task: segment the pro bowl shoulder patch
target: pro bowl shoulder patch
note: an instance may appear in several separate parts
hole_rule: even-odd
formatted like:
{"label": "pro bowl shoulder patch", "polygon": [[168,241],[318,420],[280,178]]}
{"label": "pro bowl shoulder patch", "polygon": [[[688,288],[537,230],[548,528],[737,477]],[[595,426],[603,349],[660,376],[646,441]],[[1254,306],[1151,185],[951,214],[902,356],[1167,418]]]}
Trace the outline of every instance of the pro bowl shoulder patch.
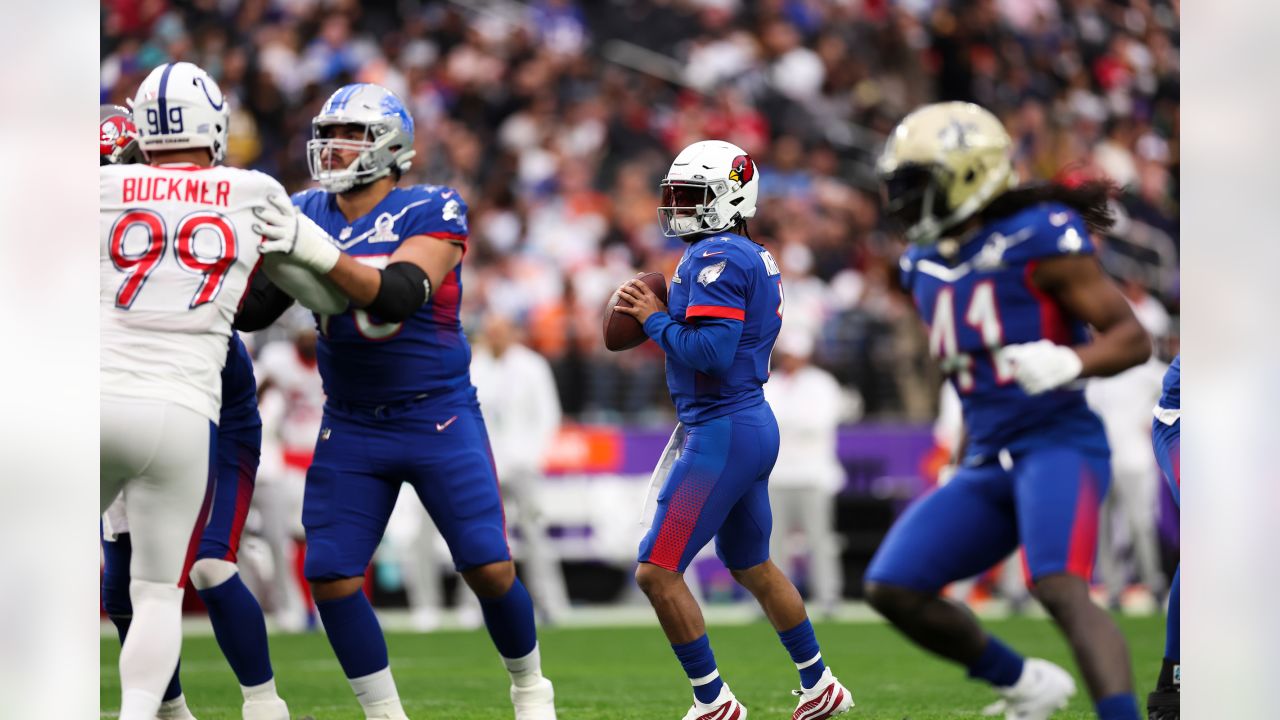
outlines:
{"label": "pro bowl shoulder patch", "polygon": [[726,261],[723,260],[715,264],[706,267],[700,271],[697,277],[697,282],[704,286],[706,286],[716,281],[722,274],[726,266]]}

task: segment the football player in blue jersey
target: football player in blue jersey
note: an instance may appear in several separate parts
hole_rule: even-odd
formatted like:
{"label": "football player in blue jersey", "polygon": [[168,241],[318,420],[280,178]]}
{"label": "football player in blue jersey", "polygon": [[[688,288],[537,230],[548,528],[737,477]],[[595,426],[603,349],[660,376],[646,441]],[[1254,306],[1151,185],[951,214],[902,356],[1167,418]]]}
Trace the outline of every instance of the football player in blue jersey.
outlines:
{"label": "football player in blue jersey", "polygon": [[1066,705],[1075,688],[1071,674],[1047,661],[1025,658],[983,630],[969,611],[939,594],[948,583],[983,572],[1021,545],[1033,592],[1065,634],[1102,720],[1132,720],[1138,716],[1127,646],[1112,618],[1089,599],[1088,584],[1096,548],[1098,507],[1109,487],[1109,451],[1102,423],[1086,405],[1080,378],[1113,375],[1149,358],[1152,343],[1116,286],[1100,268],[1091,234],[1109,228],[1108,186],[1094,182],[1073,189],[1052,185],[1016,185],[1009,134],[991,113],[970,103],[950,102],[924,106],[907,116],[892,133],[878,162],[889,214],[903,226],[911,246],[901,260],[902,279],[928,328],[929,348],[961,397],[968,442],[952,481],[914,503],[895,524],[870,564],[864,579],[868,601],[906,636],[928,650],[965,666],[970,676],[990,683],[1004,696],[988,710],[1014,720],[1042,720]]}
{"label": "football player in blue jersey", "polygon": [[[1175,357],[1164,378],[1162,394],[1153,412],[1152,433],[1154,453],[1176,501],[1180,505],[1180,355]],[[1155,691],[1148,695],[1148,720],[1178,720],[1180,711],[1180,567],[1176,572],[1169,592],[1165,652]]]}
{"label": "football player in blue jersey", "polygon": [[487,628],[512,679],[511,696],[517,720],[554,720],[553,686],[541,673],[532,602],[514,569],[507,542],[503,508],[484,424],[469,375],[470,350],[459,319],[463,259],[468,235],[466,205],[455,189],[439,186],[397,186],[413,157],[414,123],[401,101],[392,92],[373,84],[354,84],[337,89],[315,117],[307,155],[312,176],[321,186],[259,210],[264,253],[292,251],[291,260],[325,277],[351,300],[343,313],[319,316],[318,364],[327,398],[322,428],[306,482],[303,515],[307,546],[305,568],[327,636],[368,718],[406,718],[388,664],[387,647],[374,611],[361,589],[365,572],[404,482],[410,482],[448,544],[457,568],[480,600]]}
{"label": "football player in blue jersey", "polygon": [[778,425],[762,391],[769,374],[769,358],[783,320],[782,275],[771,253],[748,237],[745,221],[755,215],[759,183],[757,166],[744,150],[724,141],[702,141],[689,146],[677,156],[660,186],[663,204],[658,210],[662,233],[689,243],[671,281],[668,307],[644,284],[633,280],[620,290],[633,304],[615,309],[633,316],[666,353],[667,382],[680,422],[653,476],[661,485],[648,532],[640,544],[636,580],[653,606],[666,635],[693,686],[695,699],[684,720],[742,720],[748,713],[720,677],[698,604],[682,575],[699,551],[714,537],[717,553],[734,577],[755,596],[799,671],[801,687],[793,720],[818,720],[842,714],[854,705],[850,694],[825,666],[800,594],[768,556],[772,519],[768,495],[768,480],[778,453]]}
{"label": "football player in blue jersey", "polygon": [[[208,521],[189,551],[190,578],[207,609],[215,637],[241,685],[244,701],[242,708],[244,720],[289,720],[288,707],[277,694],[269,655],[266,629],[262,609],[237,572],[237,553],[254,488],[261,445],[261,420],[258,412],[256,388],[250,356],[239,336],[233,332],[222,376],[222,400],[217,433],[217,470],[208,499]],[[123,644],[131,623],[133,611],[130,592],[132,545],[123,506],[118,499],[108,510],[102,521],[103,569],[101,583],[102,603]],[[101,106],[100,164],[122,164],[143,161],[129,111],[121,106]],[[158,720],[191,720],[192,716],[181,689],[179,670],[175,669],[157,715]]]}

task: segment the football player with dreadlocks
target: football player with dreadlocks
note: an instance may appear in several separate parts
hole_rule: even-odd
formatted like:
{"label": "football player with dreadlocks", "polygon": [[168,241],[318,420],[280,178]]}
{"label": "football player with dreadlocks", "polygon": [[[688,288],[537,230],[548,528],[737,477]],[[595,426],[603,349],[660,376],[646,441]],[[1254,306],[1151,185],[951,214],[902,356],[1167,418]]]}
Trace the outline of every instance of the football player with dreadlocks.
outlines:
{"label": "football player with dreadlocks", "polygon": [[1107,185],[1089,182],[1073,190],[1054,185],[1018,185],[1011,162],[1011,139],[995,115],[971,103],[951,102],[924,106],[909,114],[893,131],[878,162],[889,215],[903,226],[910,247],[901,259],[901,276],[928,328],[930,350],[961,397],[968,441],[953,480],[912,505],[896,523],[874,557],[865,577],[868,601],[916,644],[966,667],[970,677],[988,682],[1004,697],[987,711],[1014,720],[1045,720],[1076,692],[1071,674],[1046,660],[1026,659],[983,629],[969,611],[939,593],[948,583],[983,572],[1022,545],[1033,592],[1065,634],[1102,720],[1138,719],[1127,644],[1111,617],[1090,600],[1088,584],[1096,549],[1098,508],[1109,486],[1109,449],[1101,422],[1086,405],[1080,378],[1112,375],[1147,360],[1152,343],[1115,284],[1102,272],[1092,236],[1111,227]]}

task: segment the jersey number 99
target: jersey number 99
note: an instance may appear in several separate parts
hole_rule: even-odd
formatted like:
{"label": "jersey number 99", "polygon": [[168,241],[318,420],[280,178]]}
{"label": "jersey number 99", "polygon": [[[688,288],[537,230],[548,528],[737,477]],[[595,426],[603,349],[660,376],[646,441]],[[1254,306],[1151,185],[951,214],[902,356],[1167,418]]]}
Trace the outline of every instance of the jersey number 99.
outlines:
{"label": "jersey number 99", "polygon": [[[152,210],[132,209],[123,213],[113,224],[109,238],[109,254],[116,269],[126,275],[116,295],[115,306],[122,309],[131,308],[153,271],[161,264],[171,244],[175,260],[183,270],[203,276],[200,284],[188,307],[195,308],[212,301],[221,289],[228,272],[235,264],[237,256],[237,242],[234,227],[225,217],[217,213],[205,211],[189,214],[178,223],[173,238],[168,237],[163,218]],[[195,240],[197,232],[211,232],[217,241],[218,253],[212,257],[202,257],[196,253]],[[126,236],[143,239],[142,243],[134,242],[130,252],[125,243]]]}

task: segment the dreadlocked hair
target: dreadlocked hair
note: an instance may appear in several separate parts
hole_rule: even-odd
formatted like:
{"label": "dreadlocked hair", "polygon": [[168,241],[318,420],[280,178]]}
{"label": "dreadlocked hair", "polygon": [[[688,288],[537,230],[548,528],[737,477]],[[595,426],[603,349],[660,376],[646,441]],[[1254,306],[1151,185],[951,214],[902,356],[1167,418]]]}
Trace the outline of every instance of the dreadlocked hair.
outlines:
{"label": "dreadlocked hair", "polygon": [[1109,205],[1109,199],[1116,188],[1111,182],[1103,180],[1091,180],[1074,187],[1048,182],[1026,184],[1005,192],[992,201],[980,214],[983,221],[988,222],[1012,215],[1031,206],[1048,202],[1064,204],[1076,211],[1083,218],[1092,233],[1106,233],[1114,224],[1115,220]]}

